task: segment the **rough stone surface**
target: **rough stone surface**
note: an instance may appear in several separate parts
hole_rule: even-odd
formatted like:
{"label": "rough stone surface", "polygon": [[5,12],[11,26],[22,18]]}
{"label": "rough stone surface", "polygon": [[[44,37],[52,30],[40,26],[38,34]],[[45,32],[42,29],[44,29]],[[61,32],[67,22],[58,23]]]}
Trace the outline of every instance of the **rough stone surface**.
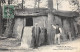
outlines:
{"label": "rough stone surface", "polygon": [[23,27],[23,25],[25,22],[24,23],[24,18],[17,18],[16,17],[15,22],[13,30],[13,36],[17,38],[21,38],[22,31]]}

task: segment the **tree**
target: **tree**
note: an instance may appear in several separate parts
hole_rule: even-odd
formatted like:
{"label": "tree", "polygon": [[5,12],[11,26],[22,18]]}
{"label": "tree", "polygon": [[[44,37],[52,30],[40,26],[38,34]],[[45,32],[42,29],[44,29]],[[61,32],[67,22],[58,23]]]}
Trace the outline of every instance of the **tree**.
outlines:
{"label": "tree", "polygon": [[38,8],[38,12],[39,12],[39,8],[40,2],[42,0],[35,0],[34,9]]}
{"label": "tree", "polygon": [[[5,37],[13,37],[12,34],[13,33],[13,26],[14,26],[14,18],[11,18],[12,15],[11,14],[15,15],[13,13],[15,12],[11,12],[12,11],[11,8],[8,7],[8,10],[7,10],[7,16],[6,17],[7,17],[7,25],[4,34]],[[8,5],[10,5],[13,0],[11,1],[11,0],[8,0]],[[8,13],[10,9],[11,10],[10,13]],[[11,16],[10,15],[11,15]],[[7,17],[8,16],[8,17]]]}
{"label": "tree", "polygon": [[70,5],[75,6],[75,5],[78,6],[77,10],[79,11],[79,1],[77,0],[73,0],[69,1]]}
{"label": "tree", "polygon": [[12,4],[13,0],[8,0],[8,4]]}
{"label": "tree", "polygon": [[1,0],[2,3],[5,3],[5,0]]}
{"label": "tree", "polygon": [[38,7],[39,9],[40,0],[35,0],[34,8]]}
{"label": "tree", "polygon": [[2,35],[2,9],[1,4],[4,4],[5,2],[5,0],[0,0],[0,35]]}
{"label": "tree", "polygon": [[48,15],[48,25],[47,29],[48,39],[48,44],[53,44],[53,34],[51,30],[53,29],[51,25],[52,24],[53,24],[54,15],[52,14],[53,6],[53,0],[48,0],[48,12],[49,10]]}
{"label": "tree", "polygon": [[0,1],[0,35],[2,35],[2,24],[1,23],[2,19],[1,12],[2,14],[1,5],[1,0]]}

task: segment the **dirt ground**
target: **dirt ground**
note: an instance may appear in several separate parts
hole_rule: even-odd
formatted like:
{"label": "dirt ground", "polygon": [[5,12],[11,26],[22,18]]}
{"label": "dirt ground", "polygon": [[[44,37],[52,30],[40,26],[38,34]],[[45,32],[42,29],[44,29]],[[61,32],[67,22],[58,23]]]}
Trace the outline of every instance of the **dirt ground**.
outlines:
{"label": "dirt ground", "polygon": [[[60,45],[48,45],[39,47],[36,49],[29,48],[29,49],[25,47],[18,46],[14,47],[2,46],[0,46],[0,52],[80,52],[80,38],[78,39],[77,39],[73,41],[62,42]],[[6,42],[5,41],[5,43],[6,43]]]}

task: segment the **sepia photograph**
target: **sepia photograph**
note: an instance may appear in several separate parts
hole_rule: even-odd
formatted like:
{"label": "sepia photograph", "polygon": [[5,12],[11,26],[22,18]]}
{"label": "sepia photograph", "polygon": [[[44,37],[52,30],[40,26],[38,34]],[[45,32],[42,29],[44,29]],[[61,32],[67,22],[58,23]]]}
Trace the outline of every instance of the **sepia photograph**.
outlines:
{"label": "sepia photograph", "polygon": [[80,14],[79,16],[80,12],[80,0],[0,0],[0,52],[80,52]]}

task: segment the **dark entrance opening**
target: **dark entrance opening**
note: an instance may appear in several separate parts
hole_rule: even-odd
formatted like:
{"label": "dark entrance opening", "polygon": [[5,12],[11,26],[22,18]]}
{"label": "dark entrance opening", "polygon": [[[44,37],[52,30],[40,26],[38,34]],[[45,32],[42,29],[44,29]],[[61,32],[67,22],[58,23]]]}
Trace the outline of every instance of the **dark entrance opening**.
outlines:
{"label": "dark entrance opening", "polygon": [[26,18],[26,26],[33,26],[33,18]]}

